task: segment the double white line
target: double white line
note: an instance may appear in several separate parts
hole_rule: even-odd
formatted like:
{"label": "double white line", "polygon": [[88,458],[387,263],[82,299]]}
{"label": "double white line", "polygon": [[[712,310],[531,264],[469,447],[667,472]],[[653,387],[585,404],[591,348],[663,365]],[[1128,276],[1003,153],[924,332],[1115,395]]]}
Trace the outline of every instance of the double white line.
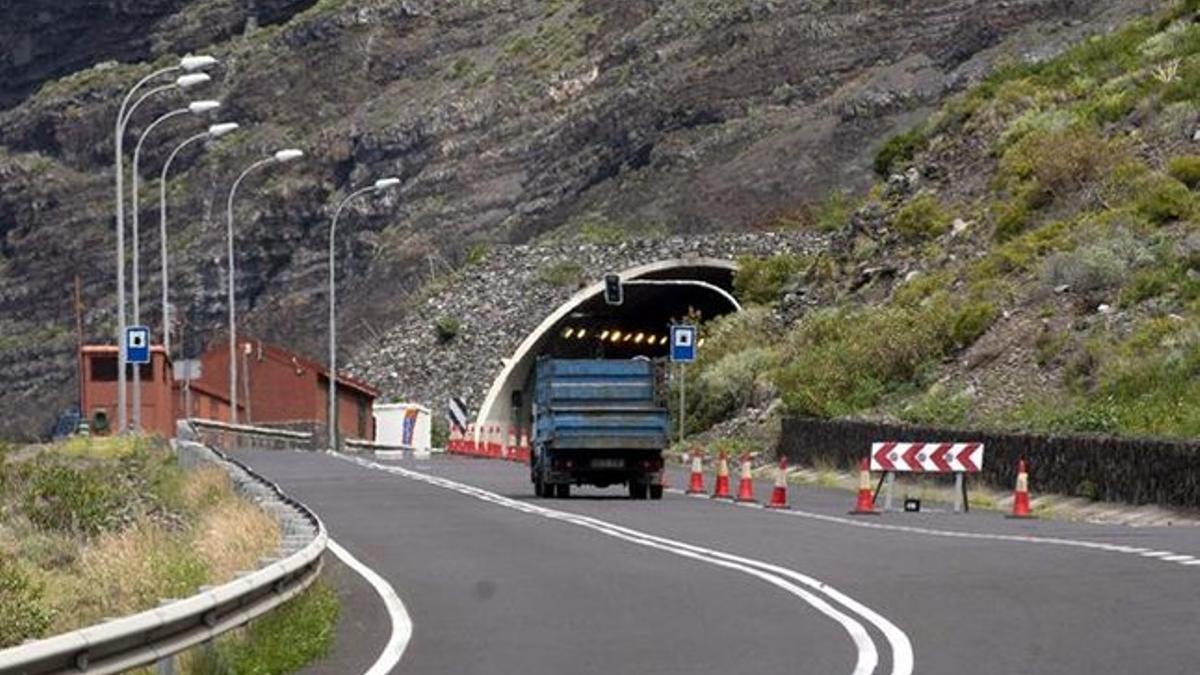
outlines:
{"label": "double white line", "polygon": [[776,565],[650,534],[586,516],[556,510],[516,500],[466,484],[396,466],[388,466],[358,458],[336,455],[341,459],[371,468],[450,490],[507,508],[578,526],[634,544],[739,572],[767,582],[804,601],[842,626],[854,643],[858,655],[852,675],[869,675],[875,672],[879,662],[879,653],[871,633],[859,619],[864,620],[882,634],[888,643],[892,656],[892,675],[912,675],[914,664],[912,645],[907,635],[883,616],[837,589],[807,575]]}

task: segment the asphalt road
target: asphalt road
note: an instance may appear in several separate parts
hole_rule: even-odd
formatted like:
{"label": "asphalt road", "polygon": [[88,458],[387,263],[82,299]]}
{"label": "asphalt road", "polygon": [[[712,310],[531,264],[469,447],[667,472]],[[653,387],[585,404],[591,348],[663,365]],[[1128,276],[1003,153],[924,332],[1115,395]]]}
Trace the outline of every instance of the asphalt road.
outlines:
{"label": "asphalt road", "polygon": [[[1009,521],[994,513],[891,514],[871,519],[846,516],[853,495],[835,490],[793,488],[790,512],[772,512],[668,493],[662,502],[624,500],[618,490],[578,490],[570,500],[535,499],[523,466],[494,461],[449,458],[379,462],[296,452],[244,452],[240,457],[319,513],[336,540],[395,587],[413,620],[413,637],[396,672],[411,673],[792,673],[906,673],[1014,675],[1020,673],[1200,673],[1200,527],[1137,528],[1034,521]],[[340,630],[338,649],[312,672],[362,672],[363,654],[378,654],[388,633],[377,599],[340,576],[334,581],[345,593],[343,612],[359,628]]]}

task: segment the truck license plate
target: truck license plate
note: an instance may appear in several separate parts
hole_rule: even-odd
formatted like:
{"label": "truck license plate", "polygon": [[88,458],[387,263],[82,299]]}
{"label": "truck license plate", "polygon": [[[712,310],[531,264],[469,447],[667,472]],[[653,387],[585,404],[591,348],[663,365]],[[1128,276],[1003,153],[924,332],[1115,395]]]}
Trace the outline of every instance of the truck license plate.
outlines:
{"label": "truck license plate", "polygon": [[591,460],[591,467],[599,469],[618,469],[623,468],[624,465],[622,459],[606,458],[597,458]]}

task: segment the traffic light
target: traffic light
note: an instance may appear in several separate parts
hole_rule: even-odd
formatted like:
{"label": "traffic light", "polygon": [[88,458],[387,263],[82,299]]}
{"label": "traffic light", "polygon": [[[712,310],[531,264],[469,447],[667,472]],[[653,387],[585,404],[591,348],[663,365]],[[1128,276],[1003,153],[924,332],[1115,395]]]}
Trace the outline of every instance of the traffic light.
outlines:
{"label": "traffic light", "polygon": [[621,305],[623,301],[623,291],[620,276],[614,273],[605,274],[605,279],[604,296],[606,304],[611,305]]}

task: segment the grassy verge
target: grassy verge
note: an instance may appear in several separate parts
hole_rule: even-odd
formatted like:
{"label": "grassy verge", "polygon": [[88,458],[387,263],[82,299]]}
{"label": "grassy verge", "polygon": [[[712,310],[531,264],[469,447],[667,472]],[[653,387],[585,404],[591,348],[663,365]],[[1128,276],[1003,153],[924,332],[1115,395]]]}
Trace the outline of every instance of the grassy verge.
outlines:
{"label": "grassy verge", "polygon": [[[278,549],[280,534],[276,520],[237,494],[225,470],[215,465],[184,471],[165,442],[151,438],[74,438],[62,444],[18,450],[6,445],[0,453],[0,617],[0,648],[47,636],[155,607],[163,599],[191,596],[203,585],[216,585],[232,579],[237,571],[256,567],[259,559]],[[181,672],[202,675],[217,673],[267,675],[290,673],[326,653],[333,640],[339,608],[335,593],[322,582],[250,626],[220,639],[215,650],[198,650],[180,657]]]}
{"label": "grassy verge", "polygon": [[218,640],[215,650],[195,650],[181,659],[184,672],[190,675],[280,675],[295,671],[327,654],[334,641],[340,606],[333,588],[319,581],[306,591],[247,628]]}

